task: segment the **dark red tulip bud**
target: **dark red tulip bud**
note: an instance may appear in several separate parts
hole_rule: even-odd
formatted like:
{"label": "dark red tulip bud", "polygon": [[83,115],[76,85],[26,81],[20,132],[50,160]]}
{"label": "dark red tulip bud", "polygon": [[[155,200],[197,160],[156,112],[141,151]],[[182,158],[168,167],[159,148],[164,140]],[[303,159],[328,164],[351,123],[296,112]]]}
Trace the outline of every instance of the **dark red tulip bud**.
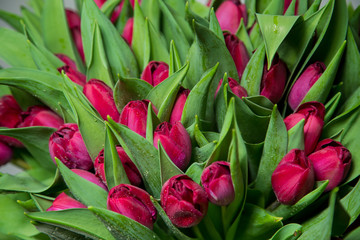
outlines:
{"label": "dark red tulip bud", "polygon": [[5,143],[1,141],[0,142],[0,166],[4,165],[10,161],[12,159],[13,153],[12,149]]}
{"label": "dark red tulip bud", "polygon": [[141,78],[153,86],[155,86],[162,82],[164,80],[169,76],[169,69],[168,65],[164,62],[156,61],[152,61],[148,63],[148,64],[145,68],[142,73]]}
{"label": "dark red tulip bud", "polygon": [[177,122],[173,125],[167,122],[164,122],[158,125],[154,133],[154,146],[158,149],[158,141],[160,141],[166,153],[176,166],[182,170],[185,170],[189,163],[191,158],[191,142],[189,134],[180,122]]}
{"label": "dark red tulip bud", "polygon": [[197,225],[202,219],[206,215],[208,207],[208,201],[206,193],[203,188],[186,175],[176,175],[171,178],[165,182],[162,188],[161,193],[161,204],[164,210],[173,224],[177,227],[184,228],[188,228]]}
{"label": "dark red tulip bud", "polygon": [[[135,165],[128,156],[122,147],[116,145],[116,149],[127,176],[129,180],[132,185],[139,186],[142,184],[142,180],[141,175],[139,171]],[[106,184],[106,179],[104,167],[104,150],[105,149],[101,150],[99,154],[95,160],[94,166],[95,170],[95,174],[102,180],[102,182]]]}
{"label": "dark red tulip bud", "polygon": [[279,102],[281,98],[284,91],[287,79],[287,68],[285,63],[277,56],[274,59],[272,64],[269,70],[267,69],[268,65],[265,62],[264,69],[261,84],[261,95],[266,97],[267,98],[272,102],[275,104]]}
{"label": "dark red tulip bud", "polygon": [[233,34],[237,34],[236,33],[240,24],[242,18],[246,27],[247,21],[247,13],[245,4],[241,4],[240,0],[233,0],[231,1],[225,1],[217,8],[216,12],[216,16],[220,25],[221,29],[224,31],[229,31]]}
{"label": "dark red tulip bud", "polygon": [[[246,89],[241,86],[235,79],[229,77],[228,80],[229,86],[231,90],[234,94],[240,98],[247,97],[248,95]],[[218,92],[219,91],[222,84],[223,79],[222,78],[219,82],[218,86],[216,90],[215,97],[217,96]]]}
{"label": "dark red tulip bud", "polygon": [[113,93],[112,89],[103,82],[103,81],[95,79],[92,79],[86,83],[83,89],[84,94],[94,107],[99,113],[104,120],[108,120],[107,119],[108,114],[113,120],[117,122],[119,119],[120,115],[116,107],[114,100]]}
{"label": "dark red tulip bud", "polygon": [[22,110],[12,95],[5,95],[0,98],[0,125],[1,127],[14,128],[21,122],[22,118],[21,119],[21,114]]}
{"label": "dark red tulip bud", "polygon": [[205,190],[207,194],[209,201],[214,204],[221,206],[229,205],[235,198],[235,194],[232,180],[230,170],[230,163],[223,161],[218,161],[205,168],[201,176],[201,183]]}
{"label": "dark red tulip bud", "polygon": [[[292,1],[293,0],[284,0],[284,9],[283,14],[285,14],[288,8]],[[299,2],[300,1],[296,0],[295,4],[295,8],[294,15],[298,15],[298,6]]]}
{"label": "dark red tulip bud", "polygon": [[111,189],[108,195],[107,205],[108,209],[123,215],[136,221],[151,229],[152,229],[157,217],[157,212],[150,198],[150,195],[145,191],[137,187],[131,185],[125,184],[121,184]]}
{"label": "dark red tulip bud", "polygon": [[57,196],[50,207],[46,210],[49,211],[56,211],[68,209],[77,208],[87,208],[85,205],[78,201],[70,197],[66,194],[63,192]]}
{"label": "dark red tulip bud", "polygon": [[63,119],[51,110],[49,108],[42,106],[32,106],[27,109],[27,111],[22,113],[21,115],[22,119],[22,122],[17,126],[20,127],[25,127],[40,126],[56,128],[56,129],[63,125],[64,123]]}
{"label": "dark red tulip bud", "polygon": [[107,191],[108,191],[107,186],[102,182],[100,178],[99,178],[94,174],[85,170],[79,169],[72,169],[70,170],[79,176],[97,185]]}
{"label": "dark red tulip bud", "polygon": [[312,190],[314,185],[315,179],[313,167],[311,162],[306,156],[305,151],[297,149],[292,149],[289,153],[285,155],[276,168],[272,175],[271,181],[274,192],[279,202],[283,204],[289,205],[293,205]]}
{"label": "dark red tulip bud", "polygon": [[122,36],[127,42],[131,47],[132,42],[133,30],[133,28],[134,18],[129,18],[126,23],[123,30]]}
{"label": "dark red tulip bud", "polygon": [[308,156],[315,148],[321,135],[322,129],[324,124],[325,108],[323,104],[318,102],[308,102],[299,106],[296,112],[287,116],[284,120],[287,130],[291,129],[294,126],[301,120],[303,119],[305,120],[304,131],[304,138],[305,152]]}
{"label": "dark red tulip bud", "polygon": [[71,169],[80,169],[89,170],[93,168],[93,163],[86,148],[85,144],[82,137],[77,125],[78,124],[69,123],[63,125],[55,132],[50,136],[49,145],[49,151],[52,158],[55,163],[55,157],[59,159],[66,166]]}
{"label": "dark red tulip bud", "polygon": [[187,98],[190,93],[190,90],[188,89],[181,88],[178,93],[177,96],[176,100],[173,107],[170,118],[170,124],[175,124],[176,122],[181,120],[182,115],[185,103],[186,103]]}
{"label": "dark red tulip bud", "polygon": [[321,76],[323,72],[324,72],[326,67],[325,67],[324,63],[320,62],[316,62],[313,64],[309,65],[306,69],[296,81],[292,88],[291,88],[288,99],[289,106],[294,110],[295,110],[304,98],[310,89]]}
{"label": "dark red tulip bud", "polygon": [[67,9],[65,10],[66,14],[67,20],[72,37],[75,43],[75,45],[77,49],[82,60],[84,61],[84,53],[82,41],[81,32],[80,26],[81,28],[81,22],[80,24],[81,19],[79,15],[75,12],[71,10]]}
{"label": "dark red tulip bud", "polygon": [[58,69],[58,70],[61,74],[62,70],[68,76],[70,80],[77,84],[81,86],[84,86],[86,82],[86,76],[77,70],[77,66],[76,66],[75,62],[65,55],[61,54],[56,54],[56,55],[61,61],[65,63],[65,65],[59,68]]}
{"label": "dark red tulip bud", "polygon": [[236,35],[230,33],[224,32],[225,43],[233,59],[236,66],[239,77],[240,80],[246,67],[249,60],[249,56],[246,48],[244,44]]}
{"label": "dark red tulip bud", "polygon": [[331,139],[325,139],[318,143],[317,147],[314,153],[310,154],[309,158],[313,165],[315,173],[315,177],[317,181],[329,180],[329,183],[325,190],[325,191],[329,191],[337,186],[344,180],[348,173],[351,165],[351,155],[350,151],[346,148],[339,142],[335,141]]}

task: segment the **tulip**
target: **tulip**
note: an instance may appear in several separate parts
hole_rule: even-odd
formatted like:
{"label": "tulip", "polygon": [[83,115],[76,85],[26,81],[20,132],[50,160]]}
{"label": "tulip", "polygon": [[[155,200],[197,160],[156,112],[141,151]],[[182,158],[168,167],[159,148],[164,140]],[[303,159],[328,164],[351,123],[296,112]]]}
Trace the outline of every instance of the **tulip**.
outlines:
{"label": "tulip", "polygon": [[70,169],[78,169],[89,170],[93,168],[93,163],[86,148],[85,144],[82,137],[77,125],[78,124],[69,123],[63,125],[55,132],[50,136],[49,145],[49,151],[52,158],[55,163],[55,157],[57,158]]}
{"label": "tulip", "polygon": [[63,192],[57,196],[50,207],[46,210],[49,211],[56,211],[68,209],[77,208],[87,208],[85,205],[78,201],[70,197],[66,194]]}
{"label": "tulip", "polygon": [[216,205],[223,206],[230,204],[235,198],[235,194],[232,180],[230,170],[230,163],[223,161],[218,161],[205,168],[201,176],[201,183],[205,190],[207,194],[208,198],[210,202]]}
{"label": "tulip", "polygon": [[240,80],[249,60],[249,56],[245,46],[244,44],[236,35],[229,33],[225,32],[227,33],[224,33],[225,42],[226,46],[230,53],[234,61]]}
{"label": "tulip", "polygon": [[147,115],[148,105],[149,101],[145,100],[139,101],[141,100],[137,100],[135,101],[130,101],[123,109],[121,113],[119,122],[122,124],[127,126],[133,131],[144,137],[146,136],[146,131]]}
{"label": "tulip", "polygon": [[140,78],[144,80],[153,86],[155,86],[157,85],[167,78],[168,78],[169,74],[169,67],[165,62],[155,61],[150,61],[143,71]]}
{"label": "tulip", "polygon": [[145,191],[137,187],[131,185],[125,184],[121,184],[116,186],[111,189],[108,195],[107,203],[108,209],[114,211],[134,220],[142,224],[150,229],[152,229],[157,217],[157,211],[152,202],[149,194]]}
{"label": "tulip", "polygon": [[[116,149],[119,156],[121,162],[124,168],[126,174],[129,180],[132,185],[139,186],[142,184],[142,180],[141,175],[139,171],[135,165],[128,156],[122,147],[116,145]],[[99,177],[102,181],[102,182],[106,184],[106,179],[104,165],[104,149],[102,149],[99,154],[95,160],[94,166],[95,170],[95,175]]]}
{"label": "tulip", "polygon": [[236,34],[237,31],[240,24],[241,19],[243,19],[245,26],[247,23],[247,13],[245,4],[241,4],[240,0],[232,0],[228,1],[225,1],[217,8],[216,12],[216,16],[220,25],[221,29],[224,31],[226,30],[231,32],[232,34]]}
{"label": "tulip", "polygon": [[22,110],[12,95],[5,95],[0,98],[0,127],[15,128],[21,121],[21,115]]}
{"label": "tulip", "polygon": [[13,152],[11,148],[5,143],[0,141],[0,166],[4,165],[10,161],[13,155]]}
{"label": "tulip", "polygon": [[320,62],[316,62],[313,64],[309,65],[306,69],[296,81],[292,87],[289,94],[288,101],[290,107],[294,110],[296,109],[306,95],[307,93],[310,89],[320,77],[325,70],[326,67],[325,67],[324,63]]}
{"label": "tulip", "polygon": [[346,148],[339,142],[335,141],[331,139],[325,139],[318,143],[317,147],[314,153],[310,154],[309,158],[313,165],[315,173],[315,177],[317,181],[329,180],[329,183],[325,190],[325,191],[329,191],[337,186],[344,180],[348,173],[350,168],[351,162],[351,155],[350,151]]}
{"label": "tulip", "polygon": [[42,106],[31,106],[25,112],[21,113],[22,121],[18,126],[19,127],[25,127],[40,126],[56,128],[56,129],[63,125],[64,123],[63,119],[51,110],[49,108]]}
{"label": "tulip", "polygon": [[84,53],[82,41],[81,32],[81,19],[79,15],[75,12],[71,10],[67,9],[65,10],[68,24],[72,37],[75,43],[75,45],[79,53],[82,60],[84,61]]}
{"label": "tulip", "polygon": [[186,175],[182,174],[183,175],[177,175],[172,177],[164,183],[161,192],[161,204],[164,210],[173,224],[177,227],[184,228],[188,228],[197,225],[202,219],[206,215],[208,207],[208,201],[206,193],[203,188]]}
{"label": "tulip", "polygon": [[172,110],[169,123],[173,125],[177,122],[181,120],[182,115],[185,103],[186,103],[187,98],[190,93],[190,91],[189,89],[185,89],[181,87],[177,95],[177,97]]}
{"label": "tulip", "polygon": [[114,100],[113,93],[112,89],[103,82],[103,81],[95,79],[92,79],[86,83],[83,89],[84,94],[94,107],[99,113],[104,120],[106,120],[108,115],[115,121],[119,120],[120,115],[116,107]]}
{"label": "tulip", "polygon": [[280,203],[287,205],[293,205],[312,190],[314,185],[315,180],[314,171],[311,161],[307,158],[303,150],[296,149],[292,149],[289,153],[284,156],[276,168],[272,175],[271,179],[272,187],[277,198]]}
{"label": "tulip", "polygon": [[99,178],[94,174],[85,170],[79,169],[72,169],[70,170],[79,176],[97,185],[107,191],[108,191],[107,186],[102,182],[100,178]]}
{"label": "tulip", "polygon": [[[284,9],[283,14],[285,14],[290,4],[291,4],[292,0],[284,0]],[[295,4],[295,8],[294,15],[297,15],[298,13],[298,4],[299,4],[298,0],[296,0]]]}
{"label": "tulip", "polygon": [[305,120],[304,127],[304,136],[305,152],[308,156],[315,148],[321,135],[322,129],[324,124],[325,108],[323,104],[318,102],[308,102],[303,104],[298,108],[296,112],[287,116],[284,120],[287,130],[291,129],[294,126],[301,120],[303,119]]}
{"label": "tulip", "polygon": [[287,77],[287,69],[286,64],[282,61],[280,60],[278,56],[277,55],[274,59],[272,64],[269,70],[268,69],[267,63],[265,63],[263,73],[261,84],[261,95],[266,97],[267,98],[272,102],[275,104],[279,102],[281,98],[285,88]]}
{"label": "tulip", "polygon": [[[123,1],[121,1],[118,6],[116,6],[110,18],[111,22],[115,23],[119,16],[122,10],[123,6]],[[107,0],[94,0],[94,1],[99,8],[103,7],[102,6],[106,1]],[[135,0],[130,0],[130,5],[131,3],[132,8],[134,8],[135,2]],[[141,0],[138,0],[138,3],[141,4]]]}
{"label": "tulip", "polygon": [[58,69],[58,70],[61,74],[62,70],[68,76],[70,80],[77,84],[81,86],[84,86],[86,82],[86,76],[77,70],[77,66],[76,66],[75,62],[65,55],[61,54],[56,54],[56,55],[61,61],[65,63],[65,65],[59,68]]}
{"label": "tulip", "polygon": [[131,47],[132,42],[133,30],[133,28],[134,18],[129,18],[126,23],[123,30],[122,36],[127,42]]}
{"label": "tulip", "polygon": [[155,147],[158,148],[158,141],[160,141],[166,153],[176,166],[182,170],[185,170],[189,163],[191,158],[191,142],[189,134],[180,122],[177,122],[173,125],[167,122],[162,122],[164,123],[159,124],[156,129],[154,133],[154,140],[153,142]]}
{"label": "tulip", "polygon": [[[246,89],[241,86],[235,79],[229,77],[228,79],[228,83],[231,90],[234,94],[240,98],[246,97],[248,96],[247,93]],[[216,90],[215,97],[217,96],[218,92],[220,89],[223,80],[221,79],[219,82],[218,86]]]}

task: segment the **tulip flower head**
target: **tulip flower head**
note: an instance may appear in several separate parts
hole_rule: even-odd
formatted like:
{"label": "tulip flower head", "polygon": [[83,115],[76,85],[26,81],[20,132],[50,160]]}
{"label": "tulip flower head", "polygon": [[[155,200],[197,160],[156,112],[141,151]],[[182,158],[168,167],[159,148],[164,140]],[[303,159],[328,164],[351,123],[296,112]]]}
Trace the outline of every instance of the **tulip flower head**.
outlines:
{"label": "tulip flower head", "polygon": [[10,161],[12,159],[13,153],[12,149],[5,143],[1,141],[0,142],[0,166],[4,165]]}
{"label": "tulip flower head", "polygon": [[69,28],[76,47],[82,60],[84,61],[84,52],[82,40],[81,31],[81,19],[79,15],[75,12],[71,10],[67,9],[64,11],[66,12],[66,16]]}
{"label": "tulip flower head", "polygon": [[123,215],[136,221],[151,229],[152,229],[157,217],[157,211],[152,202],[149,194],[145,191],[137,187],[131,185],[125,184],[121,184],[112,188],[109,192],[107,202],[108,209]]}
{"label": "tulip flower head", "polygon": [[229,1],[225,1],[217,8],[216,13],[215,13],[221,28],[224,31],[228,31],[232,33],[232,34],[236,34],[237,31],[240,24],[242,18],[246,27],[247,21],[247,13],[245,4],[241,4],[240,0],[227,0]]}
{"label": "tulip flower head", "polygon": [[188,89],[181,88],[178,93],[177,96],[176,100],[174,104],[172,112],[171,111],[170,121],[169,121],[171,125],[173,125],[177,122],[181,120],[182,115],[183,111],[187,98],[190,93],[190,90]]}
{"label": "tulip flower head", "polygon": [[100,178],[99,178],[94,174],[88,171],[80,169],[72,169],[70,170],[79,176],[97,185],[107,191],[108,191],[107,186],[102,182]]}
{"label": "tulip flower head", "polygon": [[[246,89],[241,86],[235,79],[229,77],[228,79],[228,83],[231,90],[234,94],[240,98],[247,97],[248,95]],[[223,79],[222,78],[219,82],[219,83],[216,90],[215,97],[217,96],[218,92],[219,91],[223,81]]]}
{"label": "tulip flower head", "polygon": [[[284,9],[283,14],[285,14],[289,6],[293,0],[284,0]],[[298,15],[298,10],[299,0],[296,0],[295,5],[295,9],[294,14],[297,15]]]}
{"label": "tulip flower head", "polygon": [[76,66],[75,62],[65,55],[61,54],[56,54],[56,55],[61,61],[65,63],[65,65],[57,69],[61,73],[62,71],[68,76],[70,80],[77,84],[81,86],[84,86],[86,82],[86,76],[77,70],[77,66]]}
{"label": "tulip flower head", "polygon": [[132,42],[133,30],[134,18],[129,18],[126,23],[123,30],[122,36],[126,41],[128,44],[129,45],[131,46]]}
{"label": "tulip flower head", "polygon": [[325,139],[318,143],[317,147],[314,153],[310,154],[309,158],[313,165],[315,173],[315,177],[317,181],[329,180],[329,183],[325,190],[325,191],[329,191],[337,186],[344,180],[348,173],[350,168],[351,162],[351,154],[349,150],[343,146],[340,142],[329,139]]}
{"label": "tulip flower head", "polygon": [[293,205],[313,189],[315,179],[313,167],[311,162],[306,156],[305,151],[297,149],[292,149],[289,153],[285,155],[276,168],[272,175],[271,179],[272,187],[277,198],[280,203],[287,205]]}
{"label": "tulip flower head", "polygon": [[165,62],[155,61],[150,61],[143,71],[140,78],[144,80],[153,86],[155,86],[157,85],[167,78],[168,78],[169,74],[169,67]]}
{"label": "tulip flower head", "polygon": [[62,193],[58,195],[55,199],[52,204],[46,211],[56,211],[68,209],[77,208],[87,208],[85,205],[78,201],[70,197],[66,194],[63,191]]}
{"label": "tulip flower head", "polygon": [[202,187],[196,183],[189,177],[183,174],[174,176],[165,182],[162,188],[161,193],[161,204],[164,210],[173,224],[177,227],[184,228],[188,228],[197,225],[202,219],[206,215],[208,207],[208,201],[206,193]]}
{"label": "tulip flower head", "polygon": [[51,110],[49,108],[42,106],[32,106],[27,109],[27,111],[21,113],[22,121],[23,122],[19,123],[18,127],[25,127],[40,126],[56,128],[56,129],[63,125],[64,123],[63,119]]}

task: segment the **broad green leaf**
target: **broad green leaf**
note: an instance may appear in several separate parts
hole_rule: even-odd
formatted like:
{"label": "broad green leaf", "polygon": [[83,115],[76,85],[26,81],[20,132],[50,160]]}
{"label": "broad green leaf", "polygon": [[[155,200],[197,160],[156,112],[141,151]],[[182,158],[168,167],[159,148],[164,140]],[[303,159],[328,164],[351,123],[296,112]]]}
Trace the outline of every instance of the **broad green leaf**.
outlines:
{"label": "broad green leaf", "polygon": [[162,61],[168,63],[169,59],[169,55],[168,44],[165,44],[165,40],[161,34],[156,28],[151,21],[150,21],[147,17],[146,22],[148,26],[150,39],[150,54],[150,60],[157,61]]}
{"label": "broad green leaf", "polygon": [[44,6],[44,0],[29,0],[28,3],[29,6],[33,9],[36,14],[40,16],[43,10]]}
{"label": "broad green leaf", "polygon": [[173,162],[167,154],[164,148],[160,142],[161,141],[158,142],[159,158],[160,162],[159,163],[161,170],[161,179],[162,185],[169,179],[175,175],[184,174]]}
{"label": "broad green leaf", "polygon": [[286,225],[281,228],[272,236],[270,240],[296,240],[302,233],[302,226],[298,224],[294,223],[291,223]]}
{"label": "broad green leaf", "polygon": [[135,240],[139,239],[146,240],[156,240],[160,238],[152,231],[148,228],[141,224],[121,214],[105,209],[94,207],[89,207],[89,210],[95,214],[103,223],[115,239],[124,239]]}
{"label": "broad green leaf", "polygon": [[109,121],[109,125],[114,135],[118,141],[124,149],[127,154],[136,166],[140,173],[144,182],[146,190],[155,197],[158,198],[160,197],[161,186],[161,176],[159,164],[158,154],[156,149],[153,144],[148,141],[144,138],[138,134],[134,132],[125,126],[117,123],[110,119]]}
{"label": "broad green leaf", "polygon": [[65,239],[80,240],[84,239],[84,235],[76,233],[71,229],[68,230],[62,227],[57,226],[55,225],[37,222],[35,221],[31,221],[31,223],[35,226],[37,230],[45,234],[49,237],[55,239]]}
{"label": "broad green leaf", "polygon": [[96,206],[104,208],[107,208],[107,197],[108,193],[104,189],[97,185],[80,176],[73,172],[63,164],[60,160],[56,159],[57,164],[63,178],[72,194],[81,202],[88,206]]}
{"label": "broad green leaf", "polygon": [[[185,174],[190,177],[193,181],[199,184],[200,184],[201,178],[202,173],[206,163],[205,161],[202,163],[195,162],[189,166]],[[211,149],[215,148],[214,147],[213,145]]]}
{"label": "broad green leaf", "polygon": [[174,41],[172,40],[170,43],[170,53],[169,70],[169,76],[170,76],[176,72],[181,68],[181,62],[179,54],[175,45]]}
{"label": "broad green leaf", "polygon": [[348,233],[344,239],[345,240],[357,240],[360,234],[360,227],[357,228],[349,233],[349,235]]}
{"label": "broad green leaf", "polygon": [[254,48],[249,35],[247,31],[246,27],[244,23],[243,18],[240,20],[240,24],[236,34],[237,36],[244,44],[250,57],[252,56],[254,49]]}
{"label": "broad green leaf", "polygon": [[294,126],[290,129],[288,131],[288,145],[287,149],[289,153],[291,149],[297,149],[304,150],[304,127],[305,121],[306,120],[302,119]]}
{"label": "broad green leaf", "polygon": [[263,96],[259,95],[256,96],[248,97],[243,98],[243,100],[250,109],[256,114],[260,116],[270,116],[272,112],[274,105],[269,99]]}
{"label": "broad green leaf", "polygon": [[339,92],[333,96],[325,105],[325,113],[326,113],[324,118],[324,122],[325,124],[330,121],[330,120],[335,112],[340,101],[342,94]]}
{"label": "broad green leaf", "polygon": [[212,31],[223,41],[225,42],[222,30],[217,19],[213,7],[210,11],[210,14],[209,29]]}
{"label": "broad green leaf", "polygon": [[110,18],[114,10],[119,4],[121,0],[108,0],[110,1],[105,1],[103,5],[101,7],[101,11],[109,18]]}
{"label": "broad green leaf", "polygon": [[25,26],[26,30],[29,35],[31,40],[35,43],[39,44],[44,45],[44,41],[42,37],[42,34],[41,21],[40,17],[30,11],[26,8],[25,7],[21,7],[21,11],[23,16],[23,22]]}
{"label": "broad green leaf", "polygon": [[44,72],[48,72],[54,74],[58,76],[60,76],[60,74],[57,69],[57,68],[61,66],[60,64],[56,64],[56,65],[52,62],[36,47],[29,41],[27,42],[30,50],[31,55],[38,69]]}
{"label": "broad green leaf", "polygon": [[[36,221],[34,224],[36,226],[38,222],[58,227],[60,229],[59,234],[64,233],[62,229],[68,230],[65,236],[68,237],[68,231],[72,232],[76,236],[81,235],[82,239],[86,238],[101,239],[115,239],[110,233],[104,225],[92,212],[87,209],[66,209],[68,210],[54,211],[40,212],[26,213],[26,216]],[[60,235],[56,237],[60,237]]]}
{"label": "broad green leaf", "polygon": [[146,129],[146,139],[151,143],[153,143],[153,135],[156,128],[161,122],[155,113],[151,102],[149,102],[147,112]]}
{"label": "broad green leaf", "polygon": [[263,192],[268,202],[269,198],[272,192],[271,180],[271,176],[278,164],[287,152],[287,130],[283,120],[280,114],[277,109],[277,105],[275,105],[271,116],[265,140],[263,152],[260,163],[257,177],[254,183],[254,188],[259,190]]}
{"label": "broad green leaf", "polygon": [[194,129],[194,136],[196,141],[200,148],[208,144],[209,144],[209,142],[201,131],[199,127],[199,124],[195,124]]}
{"label": "broad green leaf", "polygon": [[158,0],[147,0],[142,2],[141,3],[141,7],[144,14],[151,22],[156,30],[160,31],[160,25],[161,17],[159,4]]}
{"label": "broad green leaf", "polygon": [[341,203],[344,209],[346,210],[350,217],[350,220],[349,225],[351,224],[359,217],[360,213],[360,204],[359,200],[360,196],[360,181],[358,181],[354,188],[344,197],[340,200]]}
{"label": "broad green leaf", "polygon": [[24,29],[23,28],[20,22],[22,19],[21,17],[13,13],[2,10],[0,10],[0,19],[4,21],[12,27],[19,32],[20,32]]}
{"label": "broad green leaf", "polygon": [[43,195],[35,194],[30,194],[31,198],[34,202],[37,208],[42,212],[46,211],[52,205],[54,198]]}
{"label": "broad green leaf", "polygon": [[283,14],[284,6],[284,1],[282,0],[272,0],[267,6],[263,13],[264,14],[278,15],[282,15]]}

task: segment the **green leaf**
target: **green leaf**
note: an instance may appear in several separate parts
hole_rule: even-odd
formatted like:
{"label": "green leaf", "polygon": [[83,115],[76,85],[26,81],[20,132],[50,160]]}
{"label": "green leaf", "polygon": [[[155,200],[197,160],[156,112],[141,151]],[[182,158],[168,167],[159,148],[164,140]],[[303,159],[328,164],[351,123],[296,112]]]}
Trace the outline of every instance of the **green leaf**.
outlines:
{"label": "green leaf", "polygon": [[[281,228],[272,236],[270,240],[296,240],[302,233],[302,226],[298,224],[294,223],[291,223],[286,225]],[[295,2],[294,0],[293,2]]]}
{"label": "green leaf", "polygon": [[167,62],[168,64],[169,56],[169,51],[167,47],[168,45],[166,44],[164,39],[160,32],[158,31],[151,21],[147,18],[146,21],[147,24],[149,29],[150,43],[151,50],[150,59],[156,61],[160,61]]}
{"label": "green leaf", "polygon": [[38,69],[44,72],[48,72],[54,74],[58,76],[60,76],[60,74],[57,69],[59,67],[64,64],[57,64],[60,62],[52,62],[36,47],[28,40],[27,44],[28,44],[32,57]]}
{"label": "green leaf", "polygon": [[263,13],[266,14],[277,15],[281,15],[283,14],[284,6],[284,1],[282,0],[272,0],[267,6]]}
{"label": "green leaf", "polygon": [[[192,164],[188,167],[188,168],[185,174],[190,177],[193,181],[199,184],[200,184],[201,178],[202,173],[205,166],[206,162],[200,163],[196,162]],[[213,144],[211,149],[215,148]]]}
{"label": "green leaf", "polygon": [[33,9],[36,14],[40,16],[43,10],[44,6],[44,0],[30,0],[29,2],[28,0],[28,5]]}
{"label": "green leaf", "polygon": [[31,222],[36,228],[39,231],[45,234],[49,237],[55,239],[65,239],[80,240],[84,239],[84,235],[75,233],[72,229],[68,230],[64,228],[54,225],[43,223],[32,221]]}
{"label": "green leaf", "polygon": [[105,2],[104,2],[102,6],[101,7],[101,11],[109,18],[110,18],[115,8],[119,5],[120,1],[121,0],[110,0]]}
{"label": "green leaf", "polygon": [[325,113],[326,113],[324,118],[324,122],[325,124],[330,121],[330,120],[332,116],[336,110],[341,98],[342,94],[339,92],[333,96],[325,105]]}
{"label": "green leaf", "polygon": [[63,178],[71,192],[77,199],[83,203],[88,206],[96,206],[104,208],[107,208],[107,197],[108,193],[104,189],[82,177],[73,172],[63,164],[60,160],[56,159],[57,164]]}
{"label": "green leaf", "polygon": [[161,122],[158,118],[155,113],[151,102],[149,102],[147,112],[146,129],[146,139],[151,143],[153,143],[153,135],[156,128]]}
{"label": "green leaf", "polygon": [[236,35],[244,44],[250,57],[252,56],[254,49],[254,48],[249,35],[247,31],[246,27],[244,23],[243,18],[241,18],[239,27],[237,31]]}
{"label": "green leaf", "polygon": [[301,119],[297,124],[290,129],[288,131],[288,152],[293,149],[297,149],[304,150],[304,128],[305,120],[303,119]]}
{"label": "green leaf", "polygon": [[199,124],[195,124],[194,129],[194,136],[196,141],[200,148],[201,147],[202,147],[208,144],[209,144],[209,142],[201,131],[199,127]]}
{"label": "green leaf", "polygon": [[23,16],[23,21],[24,27],[23,27],[26,31],[25,35],[29,34],[31,40],[35,43],[39,45],[44,45],[44,41],[42,37],[42,34],[41,21],[40,17],[35,14],[24,7],[21,7],[21,12]]}
{"label": "green leaf", "polygon": [[117,123],[110,119],[109,122],[109,126],[113,132],[114,135],[124,149],[127,154],[136,166],[140,173],[144,182],[146,190],[155,197],[158,198],[160,197],[161,186],[161,176],[159,164],[158,154],[156,149],[153,144],[148,141],[144,138],[138,134],[134,132],[125,126]]}
{"label": "green leaf", "polygon": [[262,191],[264,195],[266,200],[269,201],[269,197],[272,192],[271,180],[271,176],[278,164],[287,152],[287,130],[283,120],[280,114],[277,109],[277,105],[275,105],[271,116],[269,125],[265,140],[263,152],[260,163],[257,177],[254,183],[254,188]]}
{"label": "green leaf", "polygon": [[89,210],[93,212],[105,225],[107,229],[108,229],[115,239],[124,239],[135,240],[139,239],[148,240],[155,240],[160,238],[152,231],[148,228],[141,224],[125,216],[109,210],[95,207],[89,207]]}
{"label": "green leaf", "polygon": [[256,114],[260,116],[270,116],[272,112],[274,105],[269,99],[263,96],[259,95],[256,96],[248,97],[243,98],[243,100],[250,109]]}
{"label": "green leaf", "polygon": [[346,210],[350,217],[350,220],[349,225],[353,223],[358,217],[360,214],[360,201],[359,203],[360,195],[360,181],[358,181],[354,188],[344,197],[340,200],[341,204],[345,210]]}
{"label": "green leaf", "polygon": [[43,212],[47,210],[52,205],[54,198],[49,197],[44,195],[34,194],[30,194],[31,198],[34,202],[36,206],[38,209],[39,210]]}
{"label": "green leaf", "polygon": [[172,40],[170,43],[170,53],[169,70],[169,76],[170,76],[176,72],[181,68],[181,62],[179,54],[175,45],[174,41]]}
{"label": "green leaf", "polygon": [[[37,222],[44,223],[51,226],[55,226],[60,228],[60,234],[66,232],[66,238],[68,233],[70,232],[76,236],[80,235],[82,238],[105,239],[114,239],[110,233],[100,220],[97,219],[92,212],[87,209],[68,209],[66,210],[58,211],[36,212],[30,213],[26,213],[26,216],[36,221],[34,224],[37,225]],[[44,231],[50,227],[41,226],[45,228]],[[68,231],[62,231],[63,229]],[[59,230],[56,228],[57,232]],[[56,236],[60,237],[61,235]]]}
{"label": "green leaf", "polygon": [[21,21],[21,17],[13,13],[8,12],[3,10],[0,10],[0,19],[4,21],[12,27],[19,32],[20,32],[24,29],[23,28],[20,22]]}
{"label": "green leaf", "polygon": [[212,8],[210,11],[210,16],[209,29],[215,33],[221,40],[225,42],[222,30],[216,17],[214,9]]}
{"label": "green leaf", "polygon": [[161,179],[162,185],[169,179],[174,176],[177,175],[184,174],[173,162],[167,154],[164,148],[160,142],[159,140],[158,144],[159,156],[160,163],[159,163],[161,171]]}
{"label": "green leaf", "polygon": [[360,227],[357,228],[349,233],[349,235],[348,233],[344,239],[345,240],[357,240],[360,234]]}

